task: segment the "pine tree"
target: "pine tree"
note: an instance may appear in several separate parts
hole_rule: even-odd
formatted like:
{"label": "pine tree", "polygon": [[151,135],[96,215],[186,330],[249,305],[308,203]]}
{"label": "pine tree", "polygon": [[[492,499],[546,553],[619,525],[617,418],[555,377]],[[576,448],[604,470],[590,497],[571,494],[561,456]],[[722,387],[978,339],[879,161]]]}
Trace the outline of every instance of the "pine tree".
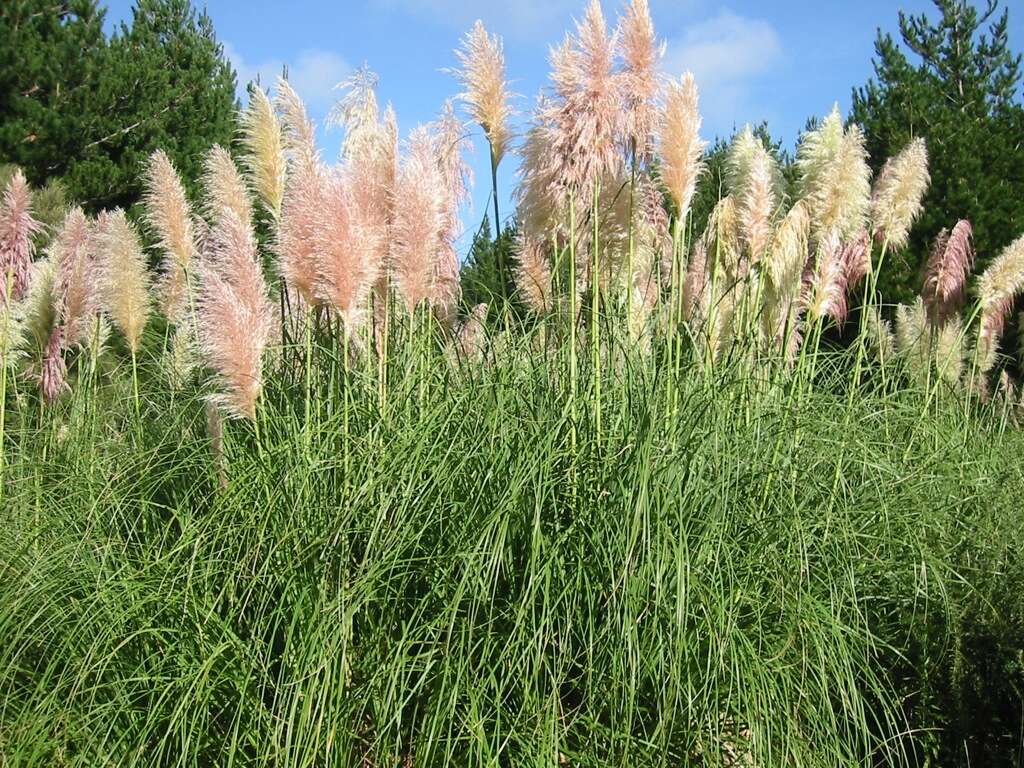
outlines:
{"label": "pine tree", "polygon": [[[920,287],[922,267],[927,257],[928,244],[943,227],[952,227],[961,217],[972,220],[980,262],[984,263],[1024,230],[1024,110],[1020,102],[1021,57],[1011,51],[1008,39],[1008,11],[999,12],[999,0],[989,0],[982,12],[965,0],[934,0],[939,17],[898,15],[902,47],[891,36],[880,32],[876,43],[875,78],[854,92],[852,118],[866,128],[872,163],[876,170],[915,136],[925,136],[929,146],[932,183],[926,199],[926,211],[916,226],[906,252],[892,257],[879,280],[886,301],[908,301]],[[917,59],[913,63],[904,48]]]}

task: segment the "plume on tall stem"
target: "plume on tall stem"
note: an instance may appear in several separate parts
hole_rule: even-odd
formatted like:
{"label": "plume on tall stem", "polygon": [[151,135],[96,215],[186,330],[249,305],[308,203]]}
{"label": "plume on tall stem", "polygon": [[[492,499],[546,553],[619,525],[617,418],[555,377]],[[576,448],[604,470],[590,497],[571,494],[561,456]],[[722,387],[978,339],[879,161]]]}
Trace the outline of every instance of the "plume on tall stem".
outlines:
{"label": "plume on tall stem", "polygon": [[410,312],[423,302],[431,299],[435,294],[436,266],[439,245],[444,225],[445,181],[435,155],[435,143],[428,128],[420,127],[413,132],[409,139],[405,155],[400,164],[396,184],[396,204],[393,229],[392,265],[397,288]]}
{"label": "plume on tall stem", "polygon": [[939,234],[932,248],[926,267],[925,278],[922,294],[928,313],[930,321],[934,327],[940,327],[959,310],[964,297],[966,279],[974,265],[973,231],[969,220],[960,220],[950,232],[944,230]]}
{"label": "plume on tall stem", "polygon": [[201,268],[201,285],[198,304],[198,338],[201,351],[216,374],[220,391],[210,399],[233,417],[254,420],[262,386],[262,361],[273,332],[274,312],[269,300],[251,223],[241,219],[233,208],[225,206],[211,232],[209,246]]}
{"label": "plume on tall stem", "polygon": [[740,235],[751,263],[758,263],[764,255],[771,239],[774,219],[778,202],[779,172],[777,164],[748,125],[733,141],[727,159],[727,178],[730,194],[738,201],[739,209]]}
{"label": "plume on tall stem", "polygon": [[463,154],[471,147],[464,124],[457,118],[450,100],[445,105],[440,119],[429,128],[435,145],[435,154],[443,183],[441,194],[441,225],[435,281],[436,288],[433,301],[440,317],[450,324],[454,319],[461,296],[460,275],[460,261],[455,247],[455,243],[461,231],[460,208],[468,200],[472,174]]}
{"label": "plume on tall stem", "polygon": [[123,334],[133,355],[137,354],[141,343],[142,335],[151,313],[150,285],[145,258],[137,231],[122,209],[117,209],[106,216],[100,231],[101,250],[103,262],[102,271],[102,294],[105,307],[115,325]]}
{"label": "plume on tall stem", "polygon": [[42,224],[33,218],[31,211],[32,199],[31,190],[23,172],[19,169],[12,176],[5,189],[0,206],[0,300],[20,300],[28,289],[33,258],[35,251],[34,236],[42,230]]}
{"label": "plume on tall stem", "polygon": [[649,159],[654,149],[654,138],[658,120],[657,98],[659,91],[658,67],[666,49],[658,43],[650,13],[648,0],[631,0],[620,22],[618,36],[623,64],[622,79],[622,89],[625,105],[622,130],[634,163],[641,163]]}
{"label": "plume on tall stem", "polygon": [[688,214],[697,183],[704,170],[703,157],[705,146],[699,135],[702,119],[699,110],[699,97],[696,83],[692,73],[687,73],[678,81],[670,81],[667,85],[664,104],[660,118],[658,141],[661,161],[659,168],[660,176],[676,207],[679,219],[684,220]]}
{"label": "plume on tall stem", "polygon": [[240,121],[242,141],[245,148],[242,161],[257,194],[275,220],[280,217],[285,185],[286,164],[284,152],[285,143],[282,127],[270,98],[260,87],[254,87],[250,92],[249,106],[242,112]]}
{"label": "plume on tall stem", "polygon": [[987,374],[997,363],[999,342],[1014,300],[1024,288],[1024,235],[1005,248],[990,264],[978,281],[979,310],[981,319],[976,341],[974,357],[979,374]]}
{"label": "plume on tall stem", "polygon": [[517,236],[515,248],[518,261],[515,273],[515,282],[520,298],[529,309],[540,315],[548,314],[553,308],[551,268],[544,244],[545,243],[521,231]]}
{"label": "plume on tall stem", "polygon": [[253,214],[249,191],[244,178],[228,152],[222,146],[214,145],[207,153],[204,165],[203,185],[206,192],[206,209],[208,218],[215,223],[225,210],[231,210],[241,222],[251,222]]}
{"label": "plume on tall stem", "polygon": [[798,201],[783,218],[776,230],[763,265],[767,281],[767,291],[765,306],[767,334],[779,345],[794,331],[803,278],[803,272],[808,259],[810,231],[810,217],[805,201]]}
{"label": "plume on tall stem", "polygon": [[328,126],[340,126],[345,132],[342,148],[343,157],[349,158],[363,150],[361,146],[364,141],[373,141],[373,137],[378,125],[379,109],[376,93],[379,77],[365,63],[350,76],[334,87],[343,94],[328,116]]}
{"label": "plume on tall stem", "polygon": [[69,389],[66,380],[67,368],[63,353],[64,344],[62,339],[63,331],[62,326],[56,326],[52,331],[45,350],[40,366],[38,381],[39,389],[44,401],[48,404],[54,403],[63,392]]}
{"label": "plume on tall stem", "polygon": [[843,250],[838,231],[834,231],[819,242],[816,251],[816,257],[809,262],[805,278],[806,288],[805,306],[808,317],[811,321],[816,322],[829,318],[840,324],[845,320],[848,307],[846,296],[847,280],[848,273],[843,256]]}
{"label": "plume on tall stem", "polygon": [[913,140],[895,157],[888,160],[879,175],[872,196],[872,221],[876,237],[880,242],[887,241],[892,247],[901,248],[906,245],[911,228],[922,211],[922,200],[930,182],[927,146],[924,139],[918,138]]}
{"label": "plume on tall stem", "polygon": [[350,336],[361,323],[370,291],[376,279],[380,266],[377,256],[380,247],[374,241],[377,234],[362,225],[355,213],[350,181],[339,172],[326,179],[316,230],[315,253],[318,274],[317,295],[324,302],[335,309],[344,321],[345,331]]}
{"label": "plume on tall stem", "polygon": [[95,316],[102,308],[98,270],[90,245],[91,235],[90,223],[81,208],[75,207],[68,213],[60,230],[51,247],[52,257],[56,266],[56,289],[58,321],[63,327],[62,342],[67,346],[85,346],[89,341],[93,332]]}
{"label": "plume on tall stem", "polygon": [[817,129],[810,131],[803,136],[797,153],[797,165],[800,171],[802,191],[809,203],[814,240],[824,241],[836,233],[841,241],[854,236],[866,226],[870,204],[870,169],[867,164],[864,134],[858,126],[852,125],[845,131],[837,105]]}
{"label": "plume on tall stem", "polygon": [[197,251],[194,217],[181,180],[169,157],[161,150],[157,150],[149,158],[144,175],[145,191],[144,195],[145,219],[157,236],[162,259],[159,293],[164,314],[173,322],[178,323],[191,311],[192,279],[191,274]]}

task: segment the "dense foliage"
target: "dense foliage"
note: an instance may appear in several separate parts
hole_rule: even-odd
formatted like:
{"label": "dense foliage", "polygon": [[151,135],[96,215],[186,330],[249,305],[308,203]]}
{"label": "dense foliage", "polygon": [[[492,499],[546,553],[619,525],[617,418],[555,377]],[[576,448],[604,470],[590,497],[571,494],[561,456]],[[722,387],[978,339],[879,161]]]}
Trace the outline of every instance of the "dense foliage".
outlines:
{"label": "dense foliage", "polygon": [[1024,105],[1021,100],[1021,55],[1013,53],[1008,36],[1009,9],[999,11],[998,0],[990,0],[981,12],[967,0],[935,0],[938,16],[899,14],[899,26],[903,47],[889,34],[880,33],[876,44],[875,79],[854,92],[851,118],[864,126],[874,167],[878,168],[917,135],[928,139],[932,182],[926,201],[927,212],[920,220],[907,247],[880,283],[889,301],[906,301],[918,289],[931,242],[942,228],[950,228],[962,217],[972,221],[979,256],[984,263],[1024,230]]}
{"label": "dense foliage", "polygon": [[168,152],[191,186],[201,171],[195,160],[212,143],[230,144],[235,133],[235,75],[216,38],[208,15],[196,12],[188,0],[138,0],[131,19],[108,40],[103,31],[103,12],[95,0],[55,3],[50,0],[10,0],[0,7],[0,159],[22,167],[32,182],[41,185],[50,178],[62,178],[70,196],[92,209],[134,205],[142,192],[139,179],[142,163],[158,145]]}

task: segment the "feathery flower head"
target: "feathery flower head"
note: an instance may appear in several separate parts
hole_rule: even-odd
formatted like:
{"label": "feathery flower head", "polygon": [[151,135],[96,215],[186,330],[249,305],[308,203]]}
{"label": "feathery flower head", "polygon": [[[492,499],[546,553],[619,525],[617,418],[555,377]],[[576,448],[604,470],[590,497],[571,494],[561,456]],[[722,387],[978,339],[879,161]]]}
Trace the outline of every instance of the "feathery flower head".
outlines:
{"label": "feathery flower head", "polygon": [[422,126],[413,131],[408,140],[405,156],[400,163],[396,185],[396,205],[393,227],[392,266],[398,289],[410,312],[424,301],[431,300],[435,294],[436,268],[440,242],[445,224],[446,186],[444,176],[435,156],[436,142],[429,129]]}
{"label": "feathery flower head", "polygon": [[66,382],[67,367],[63,356],[62,327],[56,326],[52,331],[46,347],[39,371],[38,384],[44,400],[48,405],[54,403],[62,392],[69,388]]}
{"label": "feathery flower head", "polygon": [[931,339],[928,329],[926,311],[922,300],[918,297],[912,306],[901,305],[896,308],[896,349],[905,362],[909,375],[921,386],[926,386],[930,375],[932,358]]}
{"label": "feathery flower head", "polygon": [[225,209],[230,209],[243,222],[252,222],[252,205],[247,186],[244,179],[230,154],[221,146],[214,144],[205,157],[203,181],[206,192],[206,207],[209,218],[215,222]]}
{"label": "feathery flower head", "polygon": [[23,357],[22,347],[25,340],[25,312],[22,306],[13,302],[0,302],[0,366],[11,367]]}
{"label": "feathery flower head", "polygon": [[960,220],[950,232],[943,230],[935,240],[927,265],[922,293],[931,323],[937,327],[942,326],[950,316],[957,312],[963,299],[966,280],[974,264],[973,231],[969,220]]}
{"label": "feathery flower head", "polygon": [[505,62],[502,41],[496,36],[489,35],[482,22],[478,20],[471,31],[464,37],[461,49],[455,53],[462,68],[454,73],[465,89],[458,97],[466,104],[472,119],[482,127],[490,144],[495,164],[499,164],[506,153],[511,139],[509,124],[512,113],[505,71]]}
{"label": "feathery flower head", "polygon": [[355,214],[350,180],[340,173],[326,179],[320,213],[317,223],[316,254],[318,276],[317,294],[321,300],[333,307],[344,320],[346,333],[351,334],[361,321],[370,291],[377,278],[380,264],[376,256],[379,252],[379,245],[373,241],[374,233],[363,227]]}
{"label": "feathery flower head", "polygon": [[718,268],[723,269],[728,280],[732,282],[738,281],[746,275],[749,266],[742,252],[740,237],[740,225],[735,198],[731,196],[722,197],[712,211],[702,239],[714,269]]}
{"label": "feathery flower head", "polygon": [[649,158],[653,151],[654,134],[658,120],[656,100],[659,88],[658,67],[666,48],[657,42],[647,0],[631,0],[619,25],[619,39],[623,64],[622,83],[625,106],[623,131],[629,148],[634,149],[638,160],[642,161]]}
{"label": "feathery flower head", "polygon": [[149,279],[144,255],[137,231],[128,219],[122,209],[116,209],[106,217],[99,237],[102,262],[101,277],[102,295],[105,307],[115,325],[125,336],[131,350],[137,352],[141,341],[142,333],[148,321],[151,309],[149,291]]}
{"label": "feathery flower head", "polygon": [[607,176],[617,176],[621,161],[618,142],[624,118],[620,79],[615,69],[616,36],[609,36],[599,0],[591,0],[583,20],[577,23],[575,35],[567,37],[563,45],[551,51],[552,81],[556,98],[546,103],[540,121],[550,126],[550,158],[552,172],[565,194],[572,190],[581,196],[582,207],[587,208],[593,202],[589,197],[595,184]]}
{"label": "feathery flower head", "polygon": [[935,364],[942,380],[955,389],[959,388],[963,378],[965,354],[965,336],[963,326],[959,317],[951,317],[934,335],[934,350]]}
{"label": "feathery flower head", "polygon": [[[536,120],[527,132],[519,153],[521,157],[519,180],[514,193],[521,230],[533,238],[544,239],[550,236],[564,224],[559,216],[561,200],[555,169],[550,162],[552,140],[550,126]],[[542,114],[545,109],[543,97],[537,111]]]}
{"label": "feathery flower head", "polygon": [[273,309],[268,298],[251,222],[240,217],[234,209],[226,207],[222,211],[210,235],[209,249],[201,265],[201,287],[198,303],[198,337],[200,349],[215,372],[221,391],[210,399],[234,417],[254,419],[262,385],[262,360],[273,331]]}
{"label": "feathery flower head", "polygon": [[64,327],[63,343],[69,346],[83,346],[89,340],[95,315],[102,309],[98,269],[92,254],[90,224],[82,210],[76,207],[69,212],[57,236],[51,246],[52,261],[56,266],[56,282],[55,291],[57,299],[58,323]]}
{"label": "feathery flower head", "polygon": [[22,335],[41,356],[50,338],[53,329],[58,323],[57,270],[48,253],[45,257],[33,263],[31,269],[28,289],[22,303],[10,305],[13,312],[20,316],[22,323]]}
{"label": "feathery flower head", "polygon": [[366,140],[371,140],[378,125],[379,109],[376,94],[379,77],[364,63],[353,74],[334,87],[344,94],[328,116],[328,126],[339,126],[346,132],[342,147],[343,157],[347,158],[360,151],[360,144]]}
{"label": "feathery flower head", "polygon": [[871,239],[866,227],[852,238],[843,243],[841,256],[846,274],[846,292],[852,291],[871,270]]}
{"label": "feathery flower head", "polygon": [[317,164],[296,166],[296,172],[290,175],[283,203],[281,220],[277,229],[275,249],[278,257],[278,268],[288,287],[294,289],[305,303],[310,306],[318,305],[317,284],[319,279],[317,263],[319,230],[327,192],[326,174]]}
{"label": "feathery flower head", "polygon": [[688,266],[683,290],[682,305],[683,319],[695,325],[704,321],[710,301],[708,259],[707,250],[702,238],[694,243],[692,254]]}
{"label": "feathery flower head", "polygon": [[837,231],[833,231],[818,243],[816,259],[811,260],[805,281],[807,285],[806,309],[809,320],[816,321],[829,317],[839,324],[843,324],[848,310],[846,295],[847,283],[847,269],[843,258],[842,245]]}
{"label": "feathery flower head", "polygon": [[316,147],[315,128],[308,115],[307,109],[299,96],[284,78],[279,78],[277,82],[277,91],[275,99],[276,106],[281,115],[282,133],[285,150],[291,164],[305,169],[319,165],[319,152]]}
{"label": "feathery flower head", "polygon": [[865,335],[869,351],[873,353],[878,362],[884,364],[893,358],[896,350],[896,341],[889,322],[883,318],[878,307],[874,305],[866,308]]}
{"label": "feathery flower head", "polygon": [[853,236],[866,226],[870,204],[870,169],[867,162],[864,134],[858,125],[852,125],[844,131],[841,116],[837,105],[819,128],[803,135],[797,154],[797,165],[800,170],[802,190],[809,203],[814,235],[816,239],[828,239],[834,230],[842,241]]}
{"label": "feathery flower head", "polygon": [[983,321],[987,320],[989,325],[1001,332],[1007,314],[1012,308],[1013,301],[1024,287],[1024,235],[1005,248],[990,264],[980,278],[978,284],[978,293]]}
{"label": "feathery flower head", "polygon": [[11,297],[16,301],[21,299],[28,289],[32,262],[35,250],[33,238],[44,226],[31,216],[31,190],[23,172],[19,168],[10,179],[0,202],[0,301],[7,301],[9,285]]}
{"label": "feathery flower head", "polygon": [[687,72],[679,81],[672,80],[668,83],[660,119],[658,140],[661,160],[659,171],[661,179],[676,206],[679,218],[683,221],[688,214],[697,182],[704,169],[703,156],[705,145],[699,134],[702,122],[699,110],[698,90],[693,75]]}
{"label": "feathery flower head", "polygon": [[729,151],[726,164],[727,180],[731,196],[739,203],[739,220],[741,237],[751,263],[757,263],[764,255],[772,236],[773,222],[779,198],[780,174],[777,164],[748,124],[734,139]]}
{"label": "feathery flower head", "polygon": [[145,187],[144,199],[146,221],[158,236],[158,246],[162,252],[160,291],[164,313],[173,322],[179,322],[188,309],[190,301],[189,273],[197,250],[192,211],[181,180],[169,157],[161,150],[157,150],[150,156],[144,177]]}
{"label": "feathery flower head", "polygon": [[916,138],[895,157],[888,160],[879,175],[872,197],[872,221],[878,241],[886,241],[896,249],[906,246],[910,230],[922,210],[922,200],[930,182],[927,146],[924,139]]}
{"label": "feathery flower head", "polygon": [[517,236],[515,250],[517,261],[514,277],[517,290],[524,304],[535,313],[545,314],[553,310],[553,299],[551,287],[551,269],[543,240],[537,239],[521,231]]}
{"label": "feathery flower head", "polygon": [[810,230],[810,216],[806,202],[802,200],[796,203],[782,220],[775,233],[764,267],[772,288],[777,295],[794,297],[799,295],[803,272],[808,259]]}
{"label": "feathery flower head", "polygon": [[273,104],[267,94],[259,86],[251,90],[249,105],[242,113],[240,121],[242,140],[246,150],[242,160],[254,188],[275,220],[279,218],[283,199],[286,169],[284,134]]}
{"label": "feathery flower head", "polygon": [[460,322],[456,336],[456,343],[458,352],[462,359],[478,363],[483,360],[486,338],[486,327],[485,323],[489,309],[489,304],[483,303],[475,306],[466,318]]}

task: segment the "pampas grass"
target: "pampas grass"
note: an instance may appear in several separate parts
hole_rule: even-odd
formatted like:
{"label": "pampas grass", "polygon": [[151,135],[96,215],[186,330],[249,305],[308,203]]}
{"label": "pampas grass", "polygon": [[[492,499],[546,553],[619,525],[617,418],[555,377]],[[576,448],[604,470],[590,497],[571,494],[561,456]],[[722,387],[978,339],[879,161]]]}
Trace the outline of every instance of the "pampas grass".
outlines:
{"label": "pampas grass", "polygon": [[208,219],[214,223],[224,210],[231,210],[241,222],[251,222],[253,217],[252,204],[246,182],[230,154],[222,146],[214,145],[206,155],[202,182],[206,193],[206,211]]}
{"label": "pampas grass", "polygon": [[927,147],[924,139],[918,138],[913,140],[895,157],[888,160],[880,173],[875,185],[872,197],[872,223],[877,238],[895,248],[904,248],[907,242],[911,228],[922,212],[922,200],[930,182]]}
{"label": "pampas grass", "polygon": [[138,233],[122,209],[116,209],[106,217],[100,236],[100,251],[102,260],[101,279],[101,293],[104,307],[115,325],[122,333],[133,355],[138,354],[143,334],[151,313],[150,282],[145,259]]}
{"label": "pampas grass", "polygon": [[57,273],[55,290],[57,298],[58,321],[63,327],[62,341],[66,346],[86,346],[93,330],[95,317],[102,308],[100,292],[99,267],[92,252],[90,223],[82,210],[76,207],[68,213],[60,230],[50,248]]}
{"label": "pampas grass", "polygon": [[654,27],[649,8],[648,0],[631,0],[619,24],[618,38],[622,62],[621,86],[625,105],[622,130],[634,166],[649,159],[654,151],[655,136],[658,120],[657,98],[660,90],[658,67],[664,55],[665,47],[657,42]]}
{"label": "pampas grass", "polygon": [[247,171],[253,187],[271,215],[276,221],[280,216],[284,193],[286,168],[284,149],[285,142],[282,128],[273,104],[267,94],[258,86],[250,90],[249,106],[242,112],[240,121],[242,140],[245,150],[242,161]]}
{"label": "pampas grass", "polygon": [[263,357],[273,332],[273,308],[268,298],[251,223],[241,219],[233,208],[225,206],[211,232],[208,255],[202,263],[198,313],[198,336],[200,348],[207,362],[215,373],[217,390],[209,399],[232,417],[255,420],[263,379]]}
{"label": "pampas grass", "polygon": [[42,224],[34,219],[31,213],[31,190],[23,172],[19,169],[14,173],[4,191],[0,207],[0,300],[20,300],[28,289],[32,262],[35,250],[33,237],[42,230]]}
{"label": "pampas grass", "polygon": [[342,127],[345,132],[342,148],[343,157],[350,158],[364,151],[363,143],[367,141],[373,142],[378,126],[379,108],[376,96],[376,89],[379,78],[365,63],[334,88],[344,94],[328,116],[328,125]]}
{"label": "pampas grass", "polygon": [[517,266],[515,272],[515,282],[518,293],[524,304],[532,311],[540,315],[545,315],[553,311],[553,302],[551,278],[551,268],[544,243],[522,232],[517,235],[515,250],[517,257]]}
{"label": "pampas grass", "polygon": [[1000,332],[1012,305],[1013,300],[1024,288],[1024,235],[1005,248],[990,264],[979,279],[977,288],[982,318],[993,331]]}
{"label": "pampas grass", "polygon": [[400,164],[396,184],[396,206],[393,230],[392,265],[397,288],[410,313],[418,306],[434,297],[439,245],[445,221],[445,180],[436,161],[436,146],[432,135],[427,127],[420,127],[410,136],[405,154]]}
{"label": "pampas grass", "polygon": [[[511,97],[506,78],[504,53],[502,42],[498,37],[489,35],[482,22],[478,20],[470,32],[464,37],[461,49],[456,52],[461,68],[454,73],[465,90],[458,96],[465,104],[472,120],[481,126],[490,145],[493,168],[498,166],[509,148],[512,136],[510,121],[512,116]],[[500,223],[496,212],[496,224]]]}
{"label": "pampas grass", "polygon": [[956,224],[951,233],[946,230],[940,232],[932,248],[926,267],[925,278],[922,294],[932,325],[939,328],[958,311],[963,300],[966,279],[974,265],[973,232],[970,222],[962,220]]}
{"label": "pampas grass", "polygon": [[863,132],[855,124],[844,130],[841,116],[837,105],[819,127],[804,134],[798,149],[797,166],[801,175],[801,190],[809,205],[814,237],[819,242],[829,239],[835,233],[841,241],[854,236],[867,225],[871,191],[870,176]]}
{"label": "pampas grass", "polygon": [[660,161],[658,169],[661,179],[675,205],[678,218],[685,219],[688,214],[697,183],[704,170],[703,157],[706,144],[699,138],[702,120],[699,110],[699,97],[697,85],[692,73],[687,73],[678,81],[672,80],[667,84],[659,126],[658,142]]}
{"label": "pampas grass", "polygon": [[926,388],[930,378],[933,357],[931,338],[928,327],[926,310],[919,296],[912,305],[899,305],[896,314],[896,349],[902,360],[911,379],[921,388]]}
{"label": "pampas grass", "polygon": [[738,201],[739,208],[738,213],[741,239],[745,247],[747,257],[752,265],[758,263],[765,254],[772,236],[774,219],[778,203],[778,189],[780,185],[780,174],[777,164],[765,148],[760,138],[756,137],[748,124],[734,139],[727,156],[726,167],[727,180],[731,196]]}
{"label": "pampas grass", "polygon": [[149,159],[144,176],[145,187],[144,200],[146,221],[156,234],[162,257],[161,273],[158,290],[164,315],[174,322],[180,322],[191,309],[193,289],[191,283],[197,247],[193,213],[181,180],[169,157],[161,150],[156,150]]}

